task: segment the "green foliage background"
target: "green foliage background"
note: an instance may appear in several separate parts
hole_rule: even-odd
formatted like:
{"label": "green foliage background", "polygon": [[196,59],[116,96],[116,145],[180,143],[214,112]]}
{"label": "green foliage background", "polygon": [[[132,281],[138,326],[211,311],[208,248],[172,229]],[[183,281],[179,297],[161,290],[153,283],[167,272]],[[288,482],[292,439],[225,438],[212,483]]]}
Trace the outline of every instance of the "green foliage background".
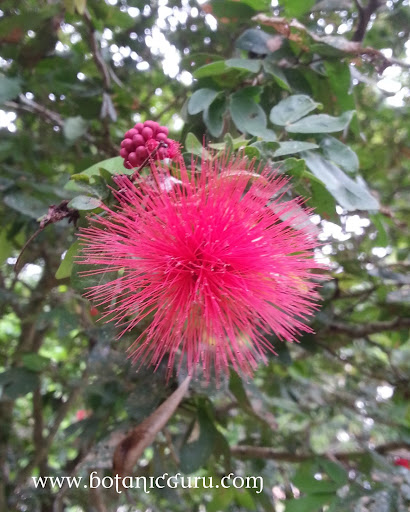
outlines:
{"label": "green foliage background", "polygon": [[[126,0],[4,0],[0,5],[0,117],[1,127],[0,334],[0,511],[63,511],[154,510],[330,512],[360,511],[383,512],[408,510],[410,495],[410,471],[393,463],[397,457],[410,459],[409,366],[409,173],[410,169],[409,42],[410,12],[408,0],[379,1],[279,0],[212,1],[205,4],[193,0],[145,2]],[[330,259],[333,279],[322,288],[323,306],[312,322],[316,334],[303,336],[299,345],[283,344],[272,338],[279,355],[260,368],[251,382],[232,374],[218,387],[193,382],[185,399],[135,468],[135,475],[189,474],[219,478],[230,473],[264,477],[263,493],[250,489],[152,489],[149,495],[135,489],[118,495],[113,489],[36,489],[30,476],[84,476],[96,469],[100,475],[112,475],[112,452],[121,435],[147,417],[179,386],[182,376],[165,383],[165,368],[136,370],[126,359],[126,349],[136,336],[116,340],[115,326],[100,324],[82,293],[85,285],[72,261],[74,237],[75,228],[65,220],[46,227],[27,247],[17,273],[13,269],[18,254],[52,204],[68,199],[81,211],[80,225],[100,199],[105,200],[111,172],[125,172],[116,156],[123,133],[139,120],[153,119],[170,127],[172,137],[181,141],[189,152],[200,152],[203,138],[219,150],[244,148],[249,156],[292,176],[292,194],[304,196],[316,211],[325,257]],[[392,94],[379,82],[383,73],[391,78]]]}

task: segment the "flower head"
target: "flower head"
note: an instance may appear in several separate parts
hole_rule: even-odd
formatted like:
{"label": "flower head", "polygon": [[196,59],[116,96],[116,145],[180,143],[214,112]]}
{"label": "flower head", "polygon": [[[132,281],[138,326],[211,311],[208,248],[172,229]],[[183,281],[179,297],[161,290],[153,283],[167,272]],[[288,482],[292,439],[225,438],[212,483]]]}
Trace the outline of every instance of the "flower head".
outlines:
{"label": "flower head", "polygon": [[172,159],[174,152],[172,148],[177,143],[168,137],[168,128],[154,121],[148,120],[143,123],[138,123],[131,129],[127,131],[121,144],[120,156],[124,159],[124,166],[129,169],[137,167],[143,164],[149,156],[153,160],[162,160],[168,157]]}
{"label": "flower head", "polygon": [[126,176],[116,177],[118,189],[114,192],[119,204],[115,209],[104,207],[104,215],[91,217],[90,226],[80,231],[82,247],[80,262],[97,266],[94,272],[119,271],[118,279],[92,287],[87,296],[123,327],[122,334],[133,329],[142,322],[143,330],[130,348],[132,359],[157,365],[168,354],[170,369],[178,353],[184,355],[191,373],[199,363],[207,376],[213,364],[217,375],[231,366],[237,371],[251,373],[260,360],[265,360],[267,351],[275,351],[265,337],[273,331],[280,340],[294,341],[302,331],[312,332],[306,321],[316,307],[319,264],[314,261],[313,250],[318,244],[299,200],[283,200],[287,179],[275,176],[268,167],[258,175],[244,157],[206,159],[204,153],[199,174],[194,161],[188,171],[181,158],[172,174],[168,167],[151,163],[151,175],[134,183]]}

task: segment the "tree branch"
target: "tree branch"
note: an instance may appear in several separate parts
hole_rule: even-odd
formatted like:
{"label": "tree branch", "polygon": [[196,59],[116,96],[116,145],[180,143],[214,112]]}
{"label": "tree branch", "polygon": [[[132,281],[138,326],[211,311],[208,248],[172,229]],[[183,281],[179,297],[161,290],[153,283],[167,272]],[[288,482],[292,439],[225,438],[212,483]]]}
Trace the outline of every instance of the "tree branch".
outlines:
{"label": "tree branch", "polygon": [[340,322],[331,322],[328,326],[328,330],[335,332],[338,332],[350,335],[353,337],[357,338],[376,333],[410,327],[410,318],[404,318],[398,317],[392,320],[357,325],[347,324]]}
{"label": "tree branch", "polygon": [[[19,112],[26,112],[37,116],[41,119],[48,123],[63,129],[65,122],[64,118],[58,113],[49,109],[46,107],[36,102],[27,99],[24,95],[20,95],[17,101],[5,101],[4,106],[12,110]],[[94,136],[89,133],[85,133],[82,137],[86,141],[97,146],[100,151],[110,156],[116,156],[119,151],[112,142],[109,146],[104,142],[97,141]]]}
{"label": "tree branch", "polygon": [[83,391],[84,385],[88,377],[88,372],[86,368],[76,385],[72,390],[70,395],[66,401],[62,403],[50,428],[47,436],[43,441],[40,449],[36,451],[34,456],[22,470],[18,476],[15,483],[16,491],[23,485],[33,469],[46,457],[62,422],[67,414],[69,410],[76,400],[81,392]]}
{"label": "tree branch", "polygon": [[354,34],[351,41],[360,42],[363,40],[366,33],[367,27],[369,22],[372,15],[380,6],[379,0],[369,0],[367,7],[362,7],[358,0],[354,0],[356,6],[358,11],[359,17],[357,26]]}
{"label": "tree branch", "polygon": [[[295,19],[289,20],[283,17],[271,17],[264,14],[258,14],[251,19],[262,25],[266,25],[272,27],[284,37],[293,42],[300,47],[302,52],[309,52],[309,47],[306,43],[306,36],[310,38],[314,42],[330,45],[328,39],[311,32],[301,23]],[[380,73],[389,66],[396,65],[406,68],[410,68],[410,64],[406,62],[393,58],[388,58],[380,51],[371,47],[363,47],[360,41],[350,41],[339,36],[337,47],[339,51],[344,53],[346,57],[365,57],[375,66],[376,70]],[[289,67],[289,63],[285,64]]]}
{"label": "tree branch", "polygon": [[102,120],[105,143],[113,150],[118,153],[119,151],[111,140],[109,128],[109,120],[116,121],[117,119],[117,115],[110,95],[112,82],[111,81],[112,71],[106,63],[101,52],[101,48],[96,36],[96,31],[89,11],[85,8],[83,16],[88,30],[88,35],[89,43],[94,62],[101,76],[103,85],[103,98],[100,116]]}
{"label": "tree branch", "polygon": [[[231,454],[236,457],[241,458],[253,458],[268,459],[286,462],[302,462],[318,456],[316,453],[308,453],[300,454],[285,452],[279,452],[269,447],[264,447],[244,445],[231,446]],[[403,441],[396,441],[377,446],[372,450],[382,455],[386,454],[392,451],[400,449],[405,449],[410,450],[410,444]],[[339,460],[340,461],[348,461],[353,458],[367,454],[369,451],[359,451],[355,452],[338,452],[326,454],[322,456]]]}
{"label": "tree branch", "polygon": [[4,106],[13,110],[35,114],[42,119],[51,124],[56,125],[61,128],[63,128],[64,124],[63,118],[57,113],[31,100],[29,100],[23,95],[19,95],[19,101],[5,101]]}

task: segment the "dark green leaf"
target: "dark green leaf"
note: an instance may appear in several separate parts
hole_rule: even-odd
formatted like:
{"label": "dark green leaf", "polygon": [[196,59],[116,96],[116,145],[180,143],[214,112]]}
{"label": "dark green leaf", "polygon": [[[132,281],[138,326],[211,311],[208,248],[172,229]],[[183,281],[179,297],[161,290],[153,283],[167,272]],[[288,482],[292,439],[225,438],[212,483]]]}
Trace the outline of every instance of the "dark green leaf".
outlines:
{"label": "dark green leaf", "polygon": [[49,365],[50,361],[49,359],[40,355],[36,353],[27,353],[22,356],[22,363],[25,368],[34,372],[41,372]]}
{"label": "dark green leaf", "polygon": [[198,413],[198,418],[188,438],[182,447],[180,453],[180,457],[181,469],[186,473],[192,473],[205,464],[212,453],[214,448],[217,432],[215,427],[204,408],[201,408]]}
{"label": "dark green leaf", "polygon": [[243,89],[231,95],[230,110],[232,119],[234,122],[238,130],[244,133],[247,133],[258,136],[266,132],[266,126],[267,122],[266,115],[262,108],[258,105],[247,89]]}
{"label": "dark green leaf", "polygon": [[223,132],[224,120],[224,114],[226,110],[226,98],[217,98],[208,108],[204,110],[203,117],[204,122],[211,135],[215,137],[219,137]]}
{"label": "dark green leaf", "polygon": [[0,265],[2,265],[7,259],[12,254],[13,246],[12,242],[7,238],[7,234],[6,230],[2,230],[0,233]]}
{"label": "dark green leaf", "polygon": [[236,22],[239,19],[243,19],[248,20],[255,14],[255,10],[249,5],[244,2],[236,2],[232,0],[217,0],[212,2],[212,12],[214,16],[218,18],[229,19]]}
{"label": "dark green leaf", "polygon": [[246,409],[251,408],[251,404],[245,390],[242,380],[236,372],[230,371],[229,389],[236,399],[242,408]]}
{"label": "dark green leaf", "polygon": [[5,101],[10,100],[16,97],[21,93],[20,80],[19,78],[10,78],[1,73],[0,74],[0,104],[3,104]]}
{"label": "dark green leaf", "polygon": [[189,100],[188,105],[188,114],[194,115],[202,111],[206,110],[209,106],[215,99],[218,96],[219,92],[212,89],[203,88],[194,92]]}
{"label": "dark green leaf", "polygon": [[38,385],[38,378],[37,373],[25,368],[15,367],[17,368],[12,368],[0,374],[0,385],[2,388],[2,393],[12,400],[14,400],[31,392]]}
{"label": "dark green leaf", "polygon": [[265,55],[271,53],[270,47],[270,43],[275,37],[267,33],[262,30],[254,29],[247,29],[237,40],[235,44],[236,47],[259,55]]}
{"label": "dark green leaf", "polygon": [[284,71],[279,66],[272,62],[266,59],[263,60],[263,65],[265,72],[271,74],[276,82],[281,88],[291,92],[291,88],[285,75]]}

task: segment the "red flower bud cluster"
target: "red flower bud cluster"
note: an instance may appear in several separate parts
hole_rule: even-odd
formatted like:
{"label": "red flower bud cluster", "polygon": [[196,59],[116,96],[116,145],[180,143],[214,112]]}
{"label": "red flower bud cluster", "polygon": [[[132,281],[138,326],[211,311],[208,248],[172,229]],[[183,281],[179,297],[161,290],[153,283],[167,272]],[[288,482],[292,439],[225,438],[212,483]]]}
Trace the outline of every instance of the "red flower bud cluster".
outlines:
{"label": "red flower bud cluster", "polygon": [[164,126],[160,126],[156,121],[149,120],[142,123],[138,123],[131,129],[124,134],[124,139],[121,143],[121,149],[120,154],[124,161],[124,167],[131,169],[139,166],[143,164],[147,157],[151,155],[154,160],[161,160],[165,158],[174,158],[175,148],[176,142],[168,138],[168,128]]}
{"label": "red flower bud cluster", "polygon": [[394,462],[394,463],[396,466],[400,466],[404,467],[408,469],[410,469],[410,460],[403,458],[397,457]]}

